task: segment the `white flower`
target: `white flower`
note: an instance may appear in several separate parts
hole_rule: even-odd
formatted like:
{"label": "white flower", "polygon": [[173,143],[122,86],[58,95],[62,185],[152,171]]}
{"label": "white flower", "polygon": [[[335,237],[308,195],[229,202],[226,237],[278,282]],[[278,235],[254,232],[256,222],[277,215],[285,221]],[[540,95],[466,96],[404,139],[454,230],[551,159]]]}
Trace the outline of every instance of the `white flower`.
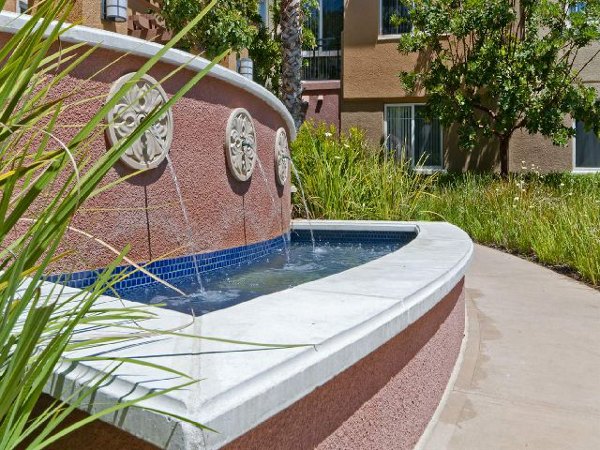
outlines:
{"label": "white flower", "polygon": [[515,198],[512,200],[517,201],[520,199],[517,195],[517,197],[513,197]]}
{"label": "white flower", "polygon": [[333,134],[329,132],[325,132],[325,136],[327,137],[331,137],[332,135]]}

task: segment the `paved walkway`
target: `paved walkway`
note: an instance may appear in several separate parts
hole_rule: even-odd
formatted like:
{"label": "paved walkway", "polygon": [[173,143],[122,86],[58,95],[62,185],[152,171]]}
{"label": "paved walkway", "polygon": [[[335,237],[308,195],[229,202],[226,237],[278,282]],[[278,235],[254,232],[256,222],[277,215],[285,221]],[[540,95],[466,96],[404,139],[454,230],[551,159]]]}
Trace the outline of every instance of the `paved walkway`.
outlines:
{"label": "paved walkway", "polygon": [[551,271],[509,255],[483,247],[477,248],[467,281],[468,338],[458,375],[437,422],[421,446],[427,450],[550,449],[600,450],[600,292]]}

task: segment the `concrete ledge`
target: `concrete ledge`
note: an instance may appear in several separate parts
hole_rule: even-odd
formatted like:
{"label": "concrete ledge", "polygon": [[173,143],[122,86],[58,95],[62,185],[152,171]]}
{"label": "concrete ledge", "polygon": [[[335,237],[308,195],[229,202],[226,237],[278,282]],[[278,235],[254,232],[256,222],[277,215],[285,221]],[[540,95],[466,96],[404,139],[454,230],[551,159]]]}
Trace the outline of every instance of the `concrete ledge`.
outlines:
{"label": "concrete ledge", "polygon": [[459,284],[425,315],[377,349],[300,400],[225,447],[229,450],[295,449],[302,450],[339,450],[343,449],[378,450],[382,449],[411,450],[421,435],[440,400],[460,347],[464,330],[464,281]]}
{"label": "concrete ledge", "polygon": [[[135,435],[158,446],[173,449],[218,448],[236,439],[292,405],[378,349],[424,316],[460,284],[473,252],[472,242],[466,234],[454,226],[443,223],[359,222],[319,221],[311,225],[323,229],[333,229],[418,231],[418,236],[410,243],[396,252],[347,271],[211,313],[194,320],[183,314],[165,310],[156,310],[158,317],[149,327],[179,330],[191,334],[257,342],[288,344],[308,343],[315,347],[273,349],[236,345],[187,338],[182,336],[141,338],[131,343],[105,346],[100,351],[104,354],[142,358],[180,370],[203,380],[191,388],[153,399],[148,406],[191,418],[218,430],[220,434],[206,433],[153,412],[134,409],[106,420]],[[85,406],[88,412],[98,410],[102,405],[172,384],[178,380],[166,379],[164,374],[148,368],[122,366],[109,384],[101,389],[92,404]],[[59,370],[49,392],[65,399],[74,387],[87,383],[106,368],[100,364],[89,363]],[[303,229],[308,223],[299,220],[292,225]],[[102,301],[111,303],[121,301],[106,296]]]}

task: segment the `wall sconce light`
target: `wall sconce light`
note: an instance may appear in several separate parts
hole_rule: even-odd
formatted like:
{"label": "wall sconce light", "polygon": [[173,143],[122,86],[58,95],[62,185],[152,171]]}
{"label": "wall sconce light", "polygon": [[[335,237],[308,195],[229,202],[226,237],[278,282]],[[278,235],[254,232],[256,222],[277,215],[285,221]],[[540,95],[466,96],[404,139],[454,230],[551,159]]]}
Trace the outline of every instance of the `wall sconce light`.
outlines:
{"label": "wall sconce light", "polygon": [[128,17],[127,8],[128,5],[127,0],[102,0],[102,19],[105,20],[117,22],[126,22]]}
{"label": "wall sconce light", "polygon": [[238,62],[238,72],[244,77],[250,80],[253,80],[253,63],[252,59],[248,58],[240,58]]}

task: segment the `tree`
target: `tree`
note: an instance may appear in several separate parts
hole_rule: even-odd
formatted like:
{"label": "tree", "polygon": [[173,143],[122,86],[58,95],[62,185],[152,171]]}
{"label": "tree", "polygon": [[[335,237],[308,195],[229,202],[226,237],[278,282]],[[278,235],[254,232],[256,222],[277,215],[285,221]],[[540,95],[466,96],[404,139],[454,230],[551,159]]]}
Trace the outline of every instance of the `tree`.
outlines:
{"label": "tree", "polygon": [[598,134],[600,130],[600,108],[595,89],[583,84],[580,74],[600,52],[596,51],[584,59],[580,51],[600,38],[600,0],[581,2],[562,0],[416,0],[407,3],[410,17],[396,21],[410,20],[414,31],[401,37],[399,48],[401,53],[419,52],[422,64],[414,71],[400,73],[402,85],[410,92],[424,91],[427,97],[427,113],[430,118],[439,117],[444,126],[457,125],[460,148],[473,150],[479,137],[495,139],[499,147],[502,175],[509,173],[509,143],[515,131],[523,129],[532,134],[539,133],[549,138],[557,145],[565,145],[575,132],[567,119],[585,121],[587,127]]}
{"label": "tree", "polygon": [[282,48],[283,52],[282,57],[282,76],[281,80],[282,100],[292,116],[298,129],[302,122],[302,101],[301,97],[302,91],[301,79],[302,57],[302,11],[301,0],[281,0],[280,11],[280,19],[279,24],[280,28]]}
{"label": "tree", "polygon": [[[210,59],[228,49],[239,51],[251,46],[258,34],[261,19],[258,13],[258,0],[219,0],[216,5],[184,38],[178,46],[184,50],[200,52]],[[210,0],[160,0],[160,14],[169,30],[177,32],[181,30],[203,10]]]}
{"label": "tree", "polygon": [[[261,22],[256,37],[248,48],[249,54],[254,63],[254,80],[268,88],[277,95],[281,97],[281,85],[283,57],[284,53],[282,42],[281,11],[282,2],[275,0],[271,5],[272,22],[273,26]],[[316,44],[316,38],[312,30],[306,26],[306,19],[310,18],[315,9],[319,8],[318,0],[301,0],[301,17],[302,29],[300,34],[302,49],[307,50],[313,49]]]}
{"label": "tree", "polygon": [[[210,59],[228,48],[237,52],[247,48],[254,63],[254,79],[280,97],[292,115],[298,128],[302,120],[301,80],[302,48],[313,48],[316,43],[313,33],[308,29],[303,32],[303,22],[318,5],[317,0],[275,0],[272,5],[274,27],[269,29],[269,24],[264,24],[258,12],[258,0],[219,0],[216,6],[209,12],[205,18],[186,35],[178,46],[184,50],[200,52]],[[177,32],[187,25],[202,9],[209,0],[161,0],[160,14],[169,30]]]}

